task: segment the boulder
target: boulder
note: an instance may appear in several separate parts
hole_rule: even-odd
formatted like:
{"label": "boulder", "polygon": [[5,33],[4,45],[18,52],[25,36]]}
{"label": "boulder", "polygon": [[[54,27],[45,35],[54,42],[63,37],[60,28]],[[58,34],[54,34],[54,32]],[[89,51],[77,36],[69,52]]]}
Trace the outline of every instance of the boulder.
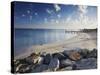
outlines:
{"label": "boulder", "polygon": [[76,63],[75,62],[70,60],[71,59],[68,59],[60,61],[60,68],[63,68],[68,66],[72,66]]}
{"label": "boulder", "polygon": [[32,68],[32,72],[44,72],[48,70],[48,65],[42,64],[40,65],[39,65],[33,69]]}
{"label": "boulder", "polygon": [[48,54],[44,57],[43,64],[49,65],[50,62],[52,58],[52,55],[50,54]]}
{"label": "boulder", "polygon": [[33,53],[28,57],[27,56],[26,61],[31,64],[39,64],[43,62],[43,57],[40,57],[40,55]]}
{"label": "boulder", "polygon": [[65,50],[62,52],[64,56],[68,57],[70,52],[72,51],[66,50]]}
{"label": "boulder", "polygon": [[59,70],[61,71],[64,71],[71,70],[74,68],[71,66],[66,67]]}
{"label": "boulder", "polygon": [[75,51],[80,52],[82,49],[78,47],[74,48]]}
{"label": "boulder", "polygon": [[89,58],[97,58],[97,49],[93,49],[87,56]]}
{"label": "boulder", "polygon": [[96,69],[97,67],[97,59],[95,58],[89,58],[85,59],[81,59],[81,60],[76,62],[76,69],[81,69],[79,70],[84,69]]}
{"label": "boulder", "polygon": [[44,58],[42,57],[38,57],[37,60],[37,64],[43,64],[43,62]]}
{"label": "boulder", "polygon": [[81,57],[80,53],[76,52],[78,51],[74,51],[69,53],[69,58],[72,60],[76,61],[81,59]]}
{"label": "boulder", "polygon": [[46,52],[40,52],[40,56],[43,57],[47,56],[46,55]]}
{"label": "boulder", "polygon": [[57,58],[52,58],[48,67],[48,69],[50,69],[51,71],[55,71],[59,68],[60,62],[59,64],[59,59]]}
{"label": "boulder", "polygon": [[17,66],[15,70],[15,72],[18,72],[19,71],[21,66],[23,65],[21,64]]}
{"label": "boulder", "polygon": [[16,69],[16,73],[29,73],[32,69],[31,70],[31,65],[21,64],[17,66]]}
{"label": "boulder", "polygon": [[82,51],[81,49],[79,53],[81,54],[82,58],[87,58],[87,57],[90,52],[88,49],[82,49]]}
{"label": "boulder", "polygon": [[62,53],[56,53],[52,54],[52,56],[58,58],[60,60],[66,59],[67,57],[63,55],[65,54]]}
{"label": "boulder", "polygon": [[14,66],[18,66],[20,63],[20,61],[18,60],[14,60]]}

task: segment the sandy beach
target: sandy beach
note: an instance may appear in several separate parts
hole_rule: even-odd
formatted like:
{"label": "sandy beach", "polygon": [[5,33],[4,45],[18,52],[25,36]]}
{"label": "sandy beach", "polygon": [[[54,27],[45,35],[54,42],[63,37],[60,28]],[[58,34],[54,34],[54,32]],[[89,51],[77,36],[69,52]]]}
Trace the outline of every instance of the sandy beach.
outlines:
{"label": "sandy beach", "polygon": [[93,48],[97,48],[97,35],[96,31],[92,31],[90,32],[86,32],[88,33],[82,32],[77,33],[77,36],[74,37],[63,41],[61,42],[57,42],[49,44],[46,44],[33,46],[27,49],[26,50],[23,54],[20,55],[15,57],[15,59],[26,57],[32,53],[32,52],[39,53],[43,53],[44,52],[49,53],[53,53],[60,52],[66,50],[74,50],[79,48],[83,49],[87,49],[92,50]]}

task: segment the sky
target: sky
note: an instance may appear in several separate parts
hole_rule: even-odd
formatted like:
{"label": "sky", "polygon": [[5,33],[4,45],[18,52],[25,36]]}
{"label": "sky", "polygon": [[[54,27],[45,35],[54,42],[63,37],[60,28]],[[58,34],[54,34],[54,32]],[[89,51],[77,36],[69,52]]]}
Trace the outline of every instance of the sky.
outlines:
{"label": "sky", "polygon": [[95,6],[78,5],[72,5],[53,4],[43,3],[39,3],[23,2],[14,2],[14,27],[17,28],[23,28],[40,29],[85,29],[83,28],[92,29],[97,28],[97,7]]}

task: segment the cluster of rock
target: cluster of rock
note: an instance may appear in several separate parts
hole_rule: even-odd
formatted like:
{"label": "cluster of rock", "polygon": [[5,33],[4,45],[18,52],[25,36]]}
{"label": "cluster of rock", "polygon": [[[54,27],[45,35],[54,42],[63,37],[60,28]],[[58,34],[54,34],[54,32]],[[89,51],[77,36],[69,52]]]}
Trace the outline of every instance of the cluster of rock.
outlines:
{"label": "cluster of rock", "polygon": [[75,70],[90,69],[96,69],[97,67],[97,49],[93,49],[92,51],[85,49],[81,49],[79,50],[66,50],[62,52],[50,54],[44,53],[37,53],[39,54],[33,53],[29,55],[31,56],[26,57],[26,58],[14,60],[14,72],[17,73],[26,73],[39,72],[43,72],[58,71],[62,71],[71,70]]}

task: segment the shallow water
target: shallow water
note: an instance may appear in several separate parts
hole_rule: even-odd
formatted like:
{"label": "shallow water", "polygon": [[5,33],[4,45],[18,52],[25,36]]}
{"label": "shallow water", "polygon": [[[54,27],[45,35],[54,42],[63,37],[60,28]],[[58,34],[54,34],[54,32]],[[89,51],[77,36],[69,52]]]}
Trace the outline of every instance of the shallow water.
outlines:
{"label": "shallow water", "polygon": [[78,34],[74,33],[75,34],[71,33],[68,33],[64,31],[66,30],[62,29],[15,29],[15,33],[14,40],[15,38],[14,43],[14,47],[15,49],[14,50],[15,56],[21,53],[22,52],[24,52],[24,49],[34,45],[39,45],[51,43],[63,41],[72,37],[76,36]]}

